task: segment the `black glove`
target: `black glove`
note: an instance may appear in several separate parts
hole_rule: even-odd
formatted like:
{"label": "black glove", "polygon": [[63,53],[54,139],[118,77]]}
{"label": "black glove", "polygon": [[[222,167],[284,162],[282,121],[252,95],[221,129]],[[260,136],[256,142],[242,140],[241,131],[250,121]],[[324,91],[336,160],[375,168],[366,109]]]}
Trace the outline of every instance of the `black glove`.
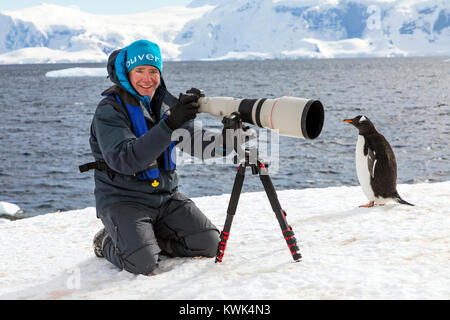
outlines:
{"label": "black glove", "polygon": [[178,102],[170,109],[170,113],[166,119],[164,120],[169,128],[172,130],[175,130],[182,126],[185,122],[191,120],[195,118],[198,112],[199,104],[197,103],[198,97],[197,95],[189,94],[180,94]]}

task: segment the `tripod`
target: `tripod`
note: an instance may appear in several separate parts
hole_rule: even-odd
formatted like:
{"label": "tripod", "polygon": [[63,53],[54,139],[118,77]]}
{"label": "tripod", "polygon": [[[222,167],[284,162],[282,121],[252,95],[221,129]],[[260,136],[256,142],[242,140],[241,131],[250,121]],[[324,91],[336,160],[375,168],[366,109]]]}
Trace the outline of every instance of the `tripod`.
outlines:
{"label": "tripod", "polygon": [[[293,258],[297,263],[301,258],[294,233],[291,227],[287,223],[285,211],[281,207],[278,198],[265,164],[258,159],[257,153],[257,149],[251,149],[247,148],[245,151],[244,160],[239,166],[237,171],[227,211],[224,227],[220,235],[220,241],[218,245],[215,262],[222,262],[224,254],[230,234],[231,225],[236,211],[242,188],[245,176],[246,167],[250,167],[253,175],[258,174],[273,210],[279,223],[284,238]],[[238,113],[234,113],[228,117],[224,117],[223,121],[225,129],[242,129],[242,121]],[[234,139],[234,150],[238,152],[238,145],[239,138]],[[250,160],[256,158],[256,162]]]}

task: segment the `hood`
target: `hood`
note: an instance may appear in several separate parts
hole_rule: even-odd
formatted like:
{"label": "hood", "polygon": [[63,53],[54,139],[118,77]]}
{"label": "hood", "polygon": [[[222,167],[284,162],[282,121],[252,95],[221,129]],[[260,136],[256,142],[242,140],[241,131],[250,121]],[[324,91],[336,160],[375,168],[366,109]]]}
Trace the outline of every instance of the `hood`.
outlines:
{"label": "hood", "polygon": [[[126,65],[126,46],[125,48],[116,50],[110,54],[107,64],[107,68],[108,76],[113,83],[124,89],[130,93],[138,98],[148,108],[150,108],[150,101],[149,97],[138,94],[132,86],[128,79]],[[160,88],[166,89],[164,81],[161,74]]]}

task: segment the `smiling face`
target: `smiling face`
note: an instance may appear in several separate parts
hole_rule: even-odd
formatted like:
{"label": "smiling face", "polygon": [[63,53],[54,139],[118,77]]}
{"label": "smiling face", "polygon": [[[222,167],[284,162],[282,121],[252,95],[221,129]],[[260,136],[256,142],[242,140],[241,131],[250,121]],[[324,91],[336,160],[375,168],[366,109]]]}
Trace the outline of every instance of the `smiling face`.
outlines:
{"label": "smiling face", "polygon": [[160,83],[160,73],[157,67],[147,65],[143,65],[136,67],[130,71],[128,75],[130,83],[133,87],[139,94],[143,96],[147,96],[151,97],[154,93],[158,87]]}

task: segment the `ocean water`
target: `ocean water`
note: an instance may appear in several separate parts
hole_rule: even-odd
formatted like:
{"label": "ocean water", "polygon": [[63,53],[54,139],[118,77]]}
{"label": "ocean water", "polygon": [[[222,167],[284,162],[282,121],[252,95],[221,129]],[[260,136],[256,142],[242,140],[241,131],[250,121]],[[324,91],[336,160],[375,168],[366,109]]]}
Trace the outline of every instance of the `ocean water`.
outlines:
{"label": "ocean water", "polygon": [[[353,185],[357,185],[354,157],[357,130],[341,120],[361,114],[368,116],[391,144],[397,157],[398,169],[398,183],[436,182],[450,180],[450,63],[447,56],[427,58],[348,59],[271,61],[183,62],[165,62],[163,76],[170,91],[176,95],[192,87],[202,88],[208,96],[231,96],[239,98],[271,98],[287,95],[321,100],[325,108],[325,123],[321,134],[316,140],[306,140],[280,136],[277,144],[279,157],[271,161],[277,161],[278,168],[271,176],[277,190]],[[94,206],[94,189],[93,172],[79,174],[78,165],[92,161],[89,144],[89,127],[102,91],[112,84],[104,77],[56,78],[45,77],[45,72],[74,67],[104,67],[104,64],[54,64],[50,65],[0,65],[0,200],[20,205],[24,217],[59,211],[64,211]],[[200,163],[185,161],[179,165],[180,190],[191,197],[230,193],[236,172],[236,164]],[[248,170],[243,192],[263,191],[260,180]],[[202,113],[197,119],[201,119],[204,127],[219,131],[222,120]]]}

